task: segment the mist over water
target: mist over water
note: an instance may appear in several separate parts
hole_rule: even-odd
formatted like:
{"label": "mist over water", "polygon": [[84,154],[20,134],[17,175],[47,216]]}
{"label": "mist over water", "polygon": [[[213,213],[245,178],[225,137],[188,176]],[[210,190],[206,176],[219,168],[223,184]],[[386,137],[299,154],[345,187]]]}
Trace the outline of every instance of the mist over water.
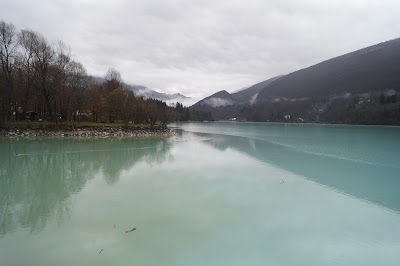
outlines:
{"label": "mist over water", "polygon": [[[399,188],[400,129],[395,127],[378,127],[244,123],[175,123],[177,136],[169,138],[123,139],[0,139],[0,257],[3,265],[400,265],[400,203]],[[136,232],[124,233],[135,226]]]}

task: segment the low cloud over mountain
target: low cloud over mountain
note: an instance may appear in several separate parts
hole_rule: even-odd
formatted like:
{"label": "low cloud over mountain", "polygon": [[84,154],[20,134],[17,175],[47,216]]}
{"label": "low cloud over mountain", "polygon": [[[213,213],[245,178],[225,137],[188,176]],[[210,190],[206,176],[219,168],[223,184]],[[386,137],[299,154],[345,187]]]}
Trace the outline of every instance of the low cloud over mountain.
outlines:
{"label": "low cloud over mountain", "polygon": [[[192,108],[211,112],[216,120],[235,118],[247,121],[276,121],[299,122],[307,121],[312,122],[342,123],[381,124],[400,124],[400,78],[400,39],[395,39],[337,57],[283,76],[273,78],[252,86],[247,89],[231,94],[221,91],[198,102]],[[229,104],[216,104],[224,102]]]}

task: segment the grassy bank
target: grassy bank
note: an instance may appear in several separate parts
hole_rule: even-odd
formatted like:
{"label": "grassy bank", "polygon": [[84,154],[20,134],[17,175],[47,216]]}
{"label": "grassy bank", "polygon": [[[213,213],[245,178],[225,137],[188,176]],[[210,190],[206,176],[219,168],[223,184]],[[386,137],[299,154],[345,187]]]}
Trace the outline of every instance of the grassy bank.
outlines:
{"label": "grassy bank", "polygon": [[117,128],[121,127],[128,128],[142,128],[159,127],[159,125],[155,125],[151,126],[151,124],[126,124],[121,122],[123,121],[118,121],[114,123],[109,123],[87,122],[60,122],[56,123],[54,122],[20,121],[8,121],[2,126],[5,128],[62,128],[88,128],[93,127],[97,128],[100,127]]}

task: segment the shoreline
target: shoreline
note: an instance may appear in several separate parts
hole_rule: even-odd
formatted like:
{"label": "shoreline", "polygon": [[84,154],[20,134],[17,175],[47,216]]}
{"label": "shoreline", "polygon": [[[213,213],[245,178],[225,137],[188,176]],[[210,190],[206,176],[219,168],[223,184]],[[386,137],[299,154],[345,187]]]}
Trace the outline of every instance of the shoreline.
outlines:
{"label": "shoreline", "polygon": [[172,136],[176,133],[171,129],[167,127],[117,127],[102,126],[98,127],[85,127],[63,128],[20,127],[0,128],[0,137],[18,138],[21,137],[86,137],[84,138],[99,137],[147,137]]}

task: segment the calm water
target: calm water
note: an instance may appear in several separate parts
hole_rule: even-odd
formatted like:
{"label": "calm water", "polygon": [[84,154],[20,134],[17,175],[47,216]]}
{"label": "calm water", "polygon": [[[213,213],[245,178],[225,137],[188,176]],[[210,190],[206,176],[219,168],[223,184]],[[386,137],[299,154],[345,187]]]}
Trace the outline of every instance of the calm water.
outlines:
{"label": "calm water", "polygon": [[[400,128],[387,127],[269,124],[249,123],[187,123],[171,125],[177,128],[177,136],[169,138],[125,139],[0,139],[0,265],[235,265],[400,265]],[[135,226],[137,231],[124,233]]]}

